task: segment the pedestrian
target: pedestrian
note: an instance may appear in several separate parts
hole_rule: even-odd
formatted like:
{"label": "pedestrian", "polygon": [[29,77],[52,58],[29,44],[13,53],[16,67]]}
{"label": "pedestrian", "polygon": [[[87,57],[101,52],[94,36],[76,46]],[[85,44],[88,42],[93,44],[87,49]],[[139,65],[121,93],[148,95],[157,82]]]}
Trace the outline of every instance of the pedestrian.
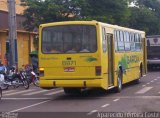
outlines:
{"label": "pedestrian", "polygon": [[0,61],[0,69],[1,73],[6,73],[7,71],[6,67],[2,64],[1,59]]}
{"label": "pedestrian", "polygon": [[38,67],[38,56],[36,55],[31,55],[31,61],[33,68],[34,71],[37,71]]}

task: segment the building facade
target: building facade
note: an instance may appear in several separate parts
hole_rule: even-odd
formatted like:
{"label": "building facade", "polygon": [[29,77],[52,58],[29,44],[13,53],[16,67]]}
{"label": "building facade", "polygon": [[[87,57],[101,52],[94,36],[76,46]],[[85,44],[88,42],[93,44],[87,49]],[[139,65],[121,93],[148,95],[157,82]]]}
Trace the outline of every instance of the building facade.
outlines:
{"label": "building facade", "polygon": [[[34,51],[35,49],[33,43],[33,42],[35,35],[37,35],[36,33],[25,31],[24,26],[23,28],[23,23],[25,19],[23,16],[23,13],[25,9],[25,7],[22,7],[20,1],[21,0],[15,0],[16,2],[16,11],[17,29],[17,39],[18,57],[18,67],[21,68],[22,68],[22,65],[28,64],[30,63],[30,59],[29,56],[30,52]],[[0,3],[0,59],[5,65],[6,63],[6,43],[8,40],[8,35],[9,33],[8,28],[9,30],[8,21],[8,13],[7,0],[1,0]]]}

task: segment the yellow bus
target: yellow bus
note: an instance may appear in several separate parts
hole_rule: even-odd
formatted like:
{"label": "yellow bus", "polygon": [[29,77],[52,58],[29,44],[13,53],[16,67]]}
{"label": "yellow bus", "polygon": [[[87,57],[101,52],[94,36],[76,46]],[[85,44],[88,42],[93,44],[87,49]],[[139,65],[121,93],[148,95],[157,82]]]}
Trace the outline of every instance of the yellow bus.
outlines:
{"label": "yellow bus", "polygon": [[143,75],[145,75],[147,71],[146,66],[146,45],[145,32],[127,28],[109,24],[103,23],[96,21],[68,21],[64,22],[59,22],[44,24],[40,25],[39,29],[39,60],[40,82],[40,87],[46,89],[57,87],[62,87],[65,93],[70,94],[74,93],[79,92],[84,88],[101,88],[106,90],[112,88],[116,88],[116,92],[120,92],[123,84],[127,83],[134,80],[138,83]]}

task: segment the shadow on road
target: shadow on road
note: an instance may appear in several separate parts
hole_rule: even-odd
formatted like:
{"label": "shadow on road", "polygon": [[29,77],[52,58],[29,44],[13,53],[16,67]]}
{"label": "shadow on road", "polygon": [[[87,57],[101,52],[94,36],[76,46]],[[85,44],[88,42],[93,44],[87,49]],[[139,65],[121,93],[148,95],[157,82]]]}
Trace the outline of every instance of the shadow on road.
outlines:
{"label": "shadow on road", "polygon": [[[104,97],[111,97],[111,96],[119,94],[120,95],[121,93],[116,93],[114,88],[109,90],[105,90],[98,88],[90,88],[92,89],[88,89],[83,91],[79,94],[71,95],[64,94],[56,97],[56,99],[54,97],[54,100],[79,100],[82,99],[80,100],[85,99],[83,100],[90,99],[100,99]],[[123,90],[131,87],[135,87],[139,85],[140,84],[135,84],[134,80],[133,82],[128,83],[123,85],[123,89],[122,91],[123,93]]]}

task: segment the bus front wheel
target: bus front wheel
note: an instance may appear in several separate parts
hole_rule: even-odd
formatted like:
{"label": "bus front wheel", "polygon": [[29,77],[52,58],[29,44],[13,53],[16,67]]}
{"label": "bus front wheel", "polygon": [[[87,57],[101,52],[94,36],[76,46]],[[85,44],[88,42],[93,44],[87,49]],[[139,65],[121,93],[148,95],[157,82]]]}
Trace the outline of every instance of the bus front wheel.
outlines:
{"label": "bus front wheel", "polygon": [[117,93],[121,92],[122,88],[122,72],[121,69],[118,73],[117,83],[116,92],[119,92]]}
{"label": "bus front wheel", "polygon": [[138,84],[140,83],[142,75],[142,65],[139,70],[139,75],[138,79],[135,80],[135,83]]}

